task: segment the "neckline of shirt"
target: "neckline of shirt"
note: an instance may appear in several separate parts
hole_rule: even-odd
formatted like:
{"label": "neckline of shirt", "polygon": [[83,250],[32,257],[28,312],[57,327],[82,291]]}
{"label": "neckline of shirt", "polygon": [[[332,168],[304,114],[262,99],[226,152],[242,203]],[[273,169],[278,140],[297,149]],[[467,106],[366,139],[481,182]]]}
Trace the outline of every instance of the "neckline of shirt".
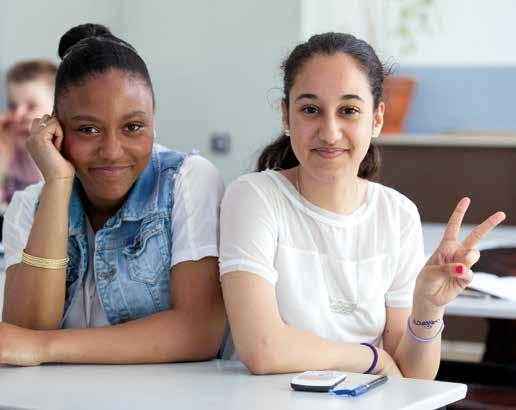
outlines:
{"label": "neckline of shirt", "polygon": [[346,226],[355,225],[361,222],[371,210],[373,201],[376,194],[376,183],[367,180],[367,191],[365,200],[359,207],[349,214],[341,214],[330,211],[315,205],[299,194],[297,190],[291,182],[284,175],[277,171],[273,170],[267,170],[263,172],[272,178],[272,179],[280,189],[294,205],[297,208],[302,212],[324,223],[336,226]]}

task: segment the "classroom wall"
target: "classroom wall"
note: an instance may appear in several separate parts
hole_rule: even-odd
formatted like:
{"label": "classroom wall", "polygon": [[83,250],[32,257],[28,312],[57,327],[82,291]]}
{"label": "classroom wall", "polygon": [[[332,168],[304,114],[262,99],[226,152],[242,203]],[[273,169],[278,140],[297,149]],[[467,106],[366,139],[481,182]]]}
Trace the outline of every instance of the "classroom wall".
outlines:
{"label": "classroom wall", "polygon": [[[0,17],[0,73],[17,60],[36,57],[49,58],[57,62],[57,47],[60,36],[71,26],[86,22],[98,22],[108,25],[114,33],[126,39],[134,45],[148,64],[155,88],[157,104],[156,120],[157,141],[170,147],[187,151],[195,148],[215,163],[228,181],[249,170],[254,163],[257,151],[281,130],[279,111],[280,92],[274,88],[281,84],[279,65],[300,36],[299,0],[249,2],[236,0],[210,2],[203,0],[180,1],[152,0],[118,0],[106,2],[98,0],[50,0],[43,3],[22,0],[6,2]],[[210,151],[210,140],[213,133],[230,134],[231,149],[228,155],[217,155]],[[5,99],[2,94],[0,107],[5,108]],[[52,25],[45,20],[45,16],[52,16]]]}
{"label": "classroom wall", "polygon": [[[184,2],[155,1],[134,3],[134,7],[124,9],[122,30],[141,53],[148,63],[155,86],[157,101],[157,138],[160,143],[183,150],[198,149],[218,167],[228,182],[251,169],[255,161],[257,151],[281,131],[279,104],[281,94],[275,87],[281,84],[279,65],[300,36],[299,2],[295,0],[271,0],[256,2],[233,0],[210,2],[195,0]],[[210,138],[213,133],[228,133],[231,139],[231,152],[227,155],[217,155],[210,151]]]}
{"label": "classroom wall", "polygon": [[516,3],[512,0],[492,0],[488,2],[481,0],[433,0],[433,5],[427,9],[428,25],[423,24],[418,18],[410,19],[409,28],[418,47],[410,53],[403,53],[401,49],[402,38],[394,34],[399,26],[400,9],[403,5],[419,3],[411,0],[325,0],[323,8],[318,0],[301,0],[302,30],[303,39],[317,32],[332,30],[350,32],[371,42],[375,47],[383,59],[388,59],[403,66],[509,66],[516,65],[516,55],[513,51],[513,40],[516,36],[516,26],[513,21],[516,14]]}
{"label": "classroom wall", "polygon": [[413,76],[417,82],[414,98],[406,125],[406,132],[411,133],[505,133],[516,133],[516,118],[513,114],[516,101],[516,55],[513,51],[513,40],[516,36],[516,26],[513,21],[516,14],[516,2],[509,0],[494,0],[487,2],[480,0],[434,0],[428,11],[428,24],[426,30],[417,18],[412,18],[410,27],[416,47],[411,53],[402,53],[402,39],[394,34],[399,24],[400,6],[404,4],[417,4],[411,0],[326,0],[324,9],[317,0],[302,0],[302,34],[305,39],[315,33],[332,30],[350,32],[361,38],[368,39],[374,46],[382,60],[395,69],[395,73]]}
{"label": "classroom wall", "polygon": [[[407,125],[407,131],[427,133],[454,130],[516,130],[516,123],[512,114],[515,93],[510,91],[516,84],[516,53],[511,52],[511,40],[516,37],[516,27],[510,19],[516,14],[516,3],[511,0],[493,0],[487,3],[480,0],[436,0],[431,16],[433,33],[417,32],[418,48],[415,53],[405,56],[396,51],[396,41],[381,33],[395,25],[397,0],[324,0],[324,8],[319,0],[267,0],[253,2],[234,0],[208,1],[124,0],[49,0],[43,3],[27,0],[3,1],[0,16],[0,75],[18,59],[44,57],[57,61],[56,51],[59,37],[72,25],[90,21],[106,24],[117,34],[134,44],[148,63],[157,96],[157,141],[180,150],[198,149],[220,168],[227,182],[252,168],[259,150],[281,130],[279,107],[281,80],[280,64],[296,43],[314,33],[331,30],[349,31],[363,37],[372,36],[381,54],[399,63],[399,72],[413,74],[420,79]],[[229,134],[232,147],[227,155],[213,153],[209,147],[213,133]],[[5,108],[3,82],[0,87],[0,109]],[[372,31],[368,21],[376,21],[376,29]],[[447,86],[435,86],[444,82]]]}
{"label": "classroom wall", "polygon": [[516,118],[514,111],[516,104],[516,66],[500,66],[413,66],[402,69],[398,73],[414,77],[417,82],[411,108],[406,123],[406,133],[456,133],[466,135],[471,133],[488,135],[501,134],[516,134]]}
{"label": "classroom wall", "polygon": [[107,2],[99,0],[51,0],[43,2],[36,2],[29,0],[10,0],[1,2],[0,25],[0,63],[4,69],[20,59],[35,58],[48,58],[58,62],[57,51],[58,41],[61,35],[69,28],[80,23],[94,21],[109,25],[115,31],[119,31],[119,16],[124,0],[111,0]]}
{"label": "classroom wall", "polygon": [[8,0],[0,2],[0,73],[1,77],[0,86],[0,110],[5,109],[5,84],[3,80],[7,69],[13,64],[21,60],[37,58],[45,58],[57,63],[59,59],[57,55],[58,42],[61,35],[68,29],[77,24],[93,21],[108,25],[115,32],[120,32],[119,15],[124,0],[111,0],[107,2],[100,0],[50,0],[43,2],[37,2],[29,0]]}
{"label": "classroom wall", "polygon": [[516,66],[516,55],[513,43],[516,36],[516,27],[514,20],[516,13],[516,3],[512,0],[493,0],[489,1],[477,0],[435,0],[435,6],[431,16],[430,34],[421,29],[417,33],[418,46],[415,52],[400,58],[400,63],[405,66],[438,66],[442,65],[451,66]]}

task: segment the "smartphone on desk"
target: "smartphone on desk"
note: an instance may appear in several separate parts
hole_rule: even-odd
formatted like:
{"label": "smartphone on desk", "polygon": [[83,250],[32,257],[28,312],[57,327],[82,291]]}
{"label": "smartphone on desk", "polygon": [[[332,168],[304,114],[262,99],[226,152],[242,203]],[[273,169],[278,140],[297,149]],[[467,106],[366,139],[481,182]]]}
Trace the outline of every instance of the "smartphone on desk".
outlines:
{"label": "smartphone on desk", "polygon": [[346,378],[346,374],[338,371],[306,371],[294,377],[291,382],[291,387],[295,390],[309,392],[328,392],[343,382]]}

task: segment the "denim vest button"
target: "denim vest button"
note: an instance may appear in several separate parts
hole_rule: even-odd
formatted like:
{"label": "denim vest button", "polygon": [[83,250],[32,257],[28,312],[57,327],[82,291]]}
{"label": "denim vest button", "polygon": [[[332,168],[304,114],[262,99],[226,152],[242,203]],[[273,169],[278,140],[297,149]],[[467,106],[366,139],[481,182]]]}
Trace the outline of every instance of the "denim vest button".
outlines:
{"label": "denim vest button", "polygon": [[105,280],[109,279],[115,275],[116,273],[116,269],[113,269],[110,271],[103,272],[98,275],[98,279],[101,280]]}

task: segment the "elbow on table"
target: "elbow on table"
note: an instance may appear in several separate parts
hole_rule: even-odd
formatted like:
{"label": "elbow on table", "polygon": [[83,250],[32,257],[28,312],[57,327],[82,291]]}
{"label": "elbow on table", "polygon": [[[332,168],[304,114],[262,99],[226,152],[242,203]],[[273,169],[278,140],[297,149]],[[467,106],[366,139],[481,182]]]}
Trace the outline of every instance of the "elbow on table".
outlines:
{"label": "elbow on table", "polygon": [[261,354],[251,354],[241,358],[241,360],[251,373],[255,375],[264,375],[274,373],[273,367],[272,365],[272,361],[267,358]]}
{"label": "elbow on table", "polygon": [[220,346],[219,339],[212,337],[208,337],[203,340],[201,338],[201,342],[195,351],[191,353],[193,355],[192,359],[201,361],[210,360],[216,358],[218,354]]}
{"label": "elbow on table", "polygon": [[437,373],[426,373],[424,374],[407,372],[402,374],[403,378],[408,378],[422,380],[434,381]]}
{"label": "elbow on table", "polygon": [[416,371],[416,372],[411,369],[404,369],[400,366],[400,373],[401,371],[403,377],[406,378],[411,378],[416,379],[433,381],[436,377],[438,372],[438,366],[437,368],[433,368],[429,367],[424,370],[424,372],[418,371],[420,372]]}
{"label": "elbow on table", "polygon": [[225,316],[218,316],[207,322],[197,321],[200,325],[192,334],[193,338],[190,342],[191,350],[190,355],[192,360],[200,360],[198,361],[210,360],[217,357],[219,352],[224,334],[225,326]]}
{"label": "elbow on table", "polygon": [[277,352],[272,347],[268,346],[259,345],[257,346],[253,346],[251,349],[243,351],[238,351],[244,349],[237,349],[238,357],[253,375],[264,375],[268,374],[279,373],[282,371],[280,361]]}

